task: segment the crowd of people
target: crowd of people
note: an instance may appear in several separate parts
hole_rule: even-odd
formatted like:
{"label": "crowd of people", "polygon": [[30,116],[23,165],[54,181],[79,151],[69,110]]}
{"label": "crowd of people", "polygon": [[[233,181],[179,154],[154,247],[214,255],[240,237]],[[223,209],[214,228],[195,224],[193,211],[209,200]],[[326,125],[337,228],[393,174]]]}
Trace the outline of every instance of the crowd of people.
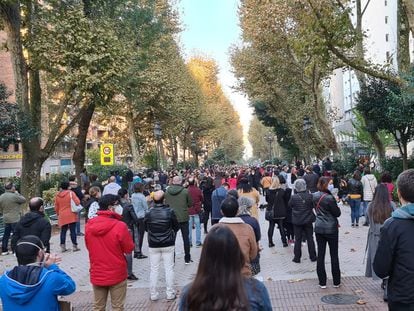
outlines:
{"label": "crowd of people", "polygon": [[[156,302],[160,297],[158,282],[160,264],[164,264],[167,301],[176,299],[174,282],[175,247],[177,232],[181,232],[184,248],[184,264],[192,264],[191,247],[203,247],[195,280],[182,291],[179,310],[272,310],[268,291],[260,280],[260,255],[263,245],[259,215],[264,212],[267,222],[267,244],[269,248],[275,247],[274,236],[276,226],[283,248],[294,244],[292,261],[300,265],[302,257],[302,246],[306,244],[310,261],[315,262],[319,287],[324,290],[328,285],[325,267],[326,246],[329,246],[333,288],[341,287],[340,261],[338,254],[341,209],[348,205],[351,211],[350,228],[357,228],[360,224],[360,217],[365,217],[361,225],[368,226],[366,276],[381,279],[385,297],[391,310],[410,310],[414,305],[414,270],[409,262],[414,259],[414,243],[409,234],[414,231],[414,170],[406,170],[397,179],[397,194],[401,207],[397,208],[391,176],[385,172],[378,180],[368,167],[358,167],[348,180],[339,176],[332,168],[332,162],[327,158],[322,168],[317,164],[306,166],[299,164],[293,166],[243,167],[234,166],[153,172],[147,176],[130,171],[122,178],[117,174],[111,175],[104,185],[84,170],[78,184],[74,175],[62,182],[54,204],[60,230],[60,250],[62,254],[69,251],[81,251],[76,239],[84,235],[90,262],[90,278],[94,294],[94,310],[105,310],[109,293],[113,310],[123,310],[127,289],[127,281],[137,280],[132,267],[133,258],[150,261],[150,299]],[[0,293],[4,306],[31,305],[33,301],[24,297],[14,302],[14,298],[25,287],[47,287],[54,277],[63,285],[53,292],[54,296],[71,294],[76,289],[73,280],[55,265],[62,258],[50,252],[51,225],[43,216],[43,200],[35,197],[29,200],[30,212],[22,216],[26,199],[17,192],[13,184],[9,183],[6,187],[6,193],[0,196],[0,210],[4,217],[5,231],[2,243],[2,255],[15,252],[19,266],[4,274],[0,281],[9,289]],[[73,248],[66,248],[67,231],[69,231]],[[143,246],[145,235],[148,242],[148,253],[144,255]],[[81,217],[85,217],[85,232],[81,231]],[[10,252],[7,244],[12,233]]]}

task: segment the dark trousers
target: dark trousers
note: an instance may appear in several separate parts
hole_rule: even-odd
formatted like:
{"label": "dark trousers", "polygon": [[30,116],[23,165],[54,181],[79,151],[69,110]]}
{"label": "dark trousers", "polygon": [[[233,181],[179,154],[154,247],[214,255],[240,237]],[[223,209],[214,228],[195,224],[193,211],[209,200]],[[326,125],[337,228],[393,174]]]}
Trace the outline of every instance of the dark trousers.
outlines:
{"label": "dark trousers", "polygon": [[137,231],[138,235],[137,237],[137,241],[135,241],[135,249],[137,253],[142,253],[142,247],[144,238],[145,230],[144,218],[139,218],[137,224]]}
{"label": "dark trousers", "polygon": [[68,228],[70,231],[70,235],[73,245],[77,245],[76,226],[76,222],[75,222],[68,224],[64,225],[61,227],[60,238],[60,244],[63,245],[66,243],[66,237],[67,232]]}
{"label": "dark trousers", "polygon": [[332,234],[320,234],[316,233],[316,239],[318,247],[317,262],[317,273],[319,281],[319,285],[325,286],[327,279],[325,267],[325,259],[326,247],[327,243],[329,246],[331,261],[331,266],[333,281],[333,285],[339,285],[341,281],[338,253],[338,232]]}
{"label": "dark trousers", "polygon": [[288,240],[293,240],[295,239],[294,234],[294,228],[292,223],[284,221],[283,224],[285,231],[285,235],[286,235]]}
{"label": "dark trousers", "polygon": [[294,225],[295,244],[294,247],[294,259],[299,260],[300,260],[302,254],[301,250],[302,246],[302,241],[304,238],[308,241],[307,244],[308,248],[309,256],[311,260],[316,260],[317,256],[316,255],[315,245],[313,237],[313,227],[312,223],[308,223],[310,224],[300,225]]}
{"label": "dark trousers", "polygon": [[288,243],[287,242],[285,230],[283,224],[283,219],[274,219],[270,221],[269,220],[268,237],[269,244],[273,243],[273,239],[274,229],[275,225],[278,224],[279,230],[281,237],[282,242],[284,245]]}
{"label": "dark trousers", "polygon": [[389,311],[414,311],[414,304],[404,304],[396,302],[390,302],[389,300],[388,305]]}
{"label": "dark trousers", "polygon": [[212,217],[211,222],[211,224],[212,226],[220,222],[218,221],[221,219],[213,219]]}
{"label": "dark trousers", "polygon": [[15,229],[17,223],[5,223],[4,233],[2,241],[2,252],[7,252],[8,250],[8,242],[10,238],[10,235],[14,233]]}
{"label": "dark trousers", "polygon": [[204,232],[207,233],[208,221],[210,217],[211,212],[212,211],[205,208],[204,209],[204,218],[203,220]]}
{"label": "dark trousers", "polygon": [[187,221],[185,222],[179,222],[179,229],[181,232],[182,237],[184,246],[185,256],[185,262],[189,262],[191,259],[190,250],[189,231],[189,222]]}

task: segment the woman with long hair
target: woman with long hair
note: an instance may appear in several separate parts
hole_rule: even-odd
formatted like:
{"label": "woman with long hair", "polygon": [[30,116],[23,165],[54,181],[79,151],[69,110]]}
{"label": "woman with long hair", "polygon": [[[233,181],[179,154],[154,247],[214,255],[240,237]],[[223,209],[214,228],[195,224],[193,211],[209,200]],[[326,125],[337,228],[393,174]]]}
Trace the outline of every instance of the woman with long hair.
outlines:
{"label": "woman with long hair", "polygon": [[333,286],[336,288],[340,286],[341,280],[341,276],[339,264],[338,250],[339,224],[337,218],[342,214],[335,199],[328,189],[330,178],[324,177],[320,177],[317,186],[318,192],[313,194],[313,202],[316,213],[315,230],[314,228],[318,248],[317,259],[317,272],[320,288],[326,288],[327,278],[325,267],[325,257],[326,247],[327,243],[329,246],[331,261],[331,268],[333,279]]}
{"label": "woman with long hair", "polygon": [[386,219],[390,218],[393,208],[391,203],[389,200],[389,193],[386,185],[380,183],[375,189],[374,197],[372,201],[369,205],[367,210],[369,222],[369,229],[368,234],[366,252],[367,250],[367,256],[365,276],[367,277],[371,277],[375,280],[380,280],[373,270],[373,263],[375,255],[377,250],[378,244],[380,237],[380,230],[384,223]]}
{"label": "woman with long hair", "polygon": [[268,205],[267,209],[273,211],[273,218],[269,220],[268,237],[269,247],[274,247],[273,238],[274,228],[277,223],[281,237],[283,247],[288,247],[286,235],[284,228],[283,222],[287,215],[287,203],[285,194],[285,190],[282,187],[279,178],[275,176],[272,181],[272,183],[267,193],[266,198]]}
{"label": "woman with long hair", "polygon": [[181,297],[179,308],[180,311],[202,311],[235,310],[239,311],[250,310],[272,310],[268,292],[264,284],[253,278],[242,277],[241,270],[244,266],[244,257],[242,253],[237,239],[231,230],[224,225],[220,224],[212,227],[205,239],[196,276],[193,283],[184,288]]}
{"label": "woman with long hair", "polygon": [[348,200],[351,210],[351,227],[358,227],[359,225],[360,209],[363,192],[363,186],[361,182],[361,172],[358,170],[356,170],[353,175],[353,176],[348,182]]}
{"label": "woman with long hair", "polygon": [[242,177],[244,178],[241,178],[239,183],[238,185],[238,189],[239,197],[243,196],[247,196],[248,197],[254,201],[254,203],[251,209],[251,215],[258,220],[259,220],[258,211],[258,205],[260,201],[260,195],[258,191],[250,184],[247,177]]}
{"label": "woman with long hair", "polygon": [[[388,171],[384,171],[382,175],[381,174],[380,182],[386,186],[389,193],[389,200],[394,203],[393,201],[393,197],[394,185],[392,181],[392,177]],[[395,204],[393,204],[394,209],[395,208]]]}

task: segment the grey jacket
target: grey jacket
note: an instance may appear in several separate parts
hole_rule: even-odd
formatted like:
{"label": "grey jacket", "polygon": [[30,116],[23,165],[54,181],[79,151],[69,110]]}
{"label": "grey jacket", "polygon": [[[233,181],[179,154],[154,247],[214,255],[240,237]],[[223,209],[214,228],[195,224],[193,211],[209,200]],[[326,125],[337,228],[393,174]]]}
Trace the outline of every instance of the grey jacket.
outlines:
{"label": "grey jacket", "polygon": [[3,215],[3,219],[4,223],[17,223],[20,219],[20,218],[24,213],[24,208],[23,204],[26,203],[26,199],[21,195],[17,193],[9,191],[7,191],[0,196],[0,211]]}

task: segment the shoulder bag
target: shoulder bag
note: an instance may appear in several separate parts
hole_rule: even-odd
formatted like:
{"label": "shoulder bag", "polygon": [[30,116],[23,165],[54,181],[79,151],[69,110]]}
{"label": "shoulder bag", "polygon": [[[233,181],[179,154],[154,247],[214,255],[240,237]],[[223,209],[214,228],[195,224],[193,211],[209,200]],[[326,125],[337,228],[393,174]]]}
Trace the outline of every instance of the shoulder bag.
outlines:
{"label": "shoulder bag", "polygon": [[69,190],[70,192],[70,196],[71,210],[73,213],[77,213],[81,211],[83,208],[83,206],[79,204],[78,206],[74,201],[72,197],[72,192],[73,191]]}

